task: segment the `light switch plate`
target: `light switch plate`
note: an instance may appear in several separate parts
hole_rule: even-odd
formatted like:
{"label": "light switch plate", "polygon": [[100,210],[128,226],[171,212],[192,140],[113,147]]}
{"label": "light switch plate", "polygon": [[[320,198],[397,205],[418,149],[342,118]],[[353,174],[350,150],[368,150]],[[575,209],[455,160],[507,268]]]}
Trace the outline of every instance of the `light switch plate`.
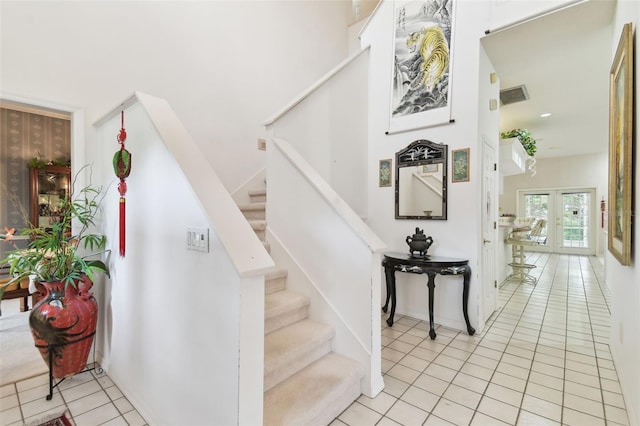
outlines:
{"label": "light switch plate", "polygon": [[209,230],[206,228],[187,228],[187,249],[196,251],[205,252],[209,252]]}

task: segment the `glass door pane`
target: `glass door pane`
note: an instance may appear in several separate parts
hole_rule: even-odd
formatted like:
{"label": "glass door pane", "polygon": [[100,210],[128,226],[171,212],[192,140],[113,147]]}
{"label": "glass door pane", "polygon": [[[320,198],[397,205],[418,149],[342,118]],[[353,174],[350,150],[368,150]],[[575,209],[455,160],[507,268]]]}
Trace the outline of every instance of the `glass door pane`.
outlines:
{"label": "glass door pane", "polygon": [[593,196],[592,191],[568,192],[562,192],[557,196],[561,199],[559,203],[563,210],[557,214],[561,216],[561,236],[559,251],[567,253],[583,253],[586,249],[590,254],[594,245],[594,225],[595,221],[592,212],[593,208]]}
{"label": "glass door pane", "polygon": [[543,219],[547,221],[539,236],[537,236],[538,241],[541,246],[546,246],[549,242],[548,224],[551,218],[549,217],[551,197],[550,193],[524,193],[524,217],[526,218]]}

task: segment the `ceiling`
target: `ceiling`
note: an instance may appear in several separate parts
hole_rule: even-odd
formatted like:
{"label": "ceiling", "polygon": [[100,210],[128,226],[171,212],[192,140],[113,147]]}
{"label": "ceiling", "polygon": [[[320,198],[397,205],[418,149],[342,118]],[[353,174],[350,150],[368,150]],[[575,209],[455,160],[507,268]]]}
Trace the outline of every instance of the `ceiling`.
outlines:
{"label": "ceiling", "polygon": [[[536,158],[560,157],[596,153],[606,154],[608,145],[609,70],[612,58],[612,21],[615,4],[613,0],[592,0],[582,2],[550,14],[490,34],[482,39],[482,43],[499,77],[501,90],[525,84],[529,97],[527,101],[500,106],[500,132],[517,128],[527,128],[537,142]],[[540,118],[541,113],[551,113],[550,117]]]}

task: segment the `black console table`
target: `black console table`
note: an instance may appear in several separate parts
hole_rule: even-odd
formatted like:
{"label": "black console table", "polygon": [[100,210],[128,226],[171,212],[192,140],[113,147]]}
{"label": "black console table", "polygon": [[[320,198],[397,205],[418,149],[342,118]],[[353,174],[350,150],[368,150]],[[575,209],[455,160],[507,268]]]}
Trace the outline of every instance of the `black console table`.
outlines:
{"label": "black console table", "polygon": [[434,256],[413,256],[409,253],[389,252],[384,254],[382,265],[385,269],[387,294],[385,305],[381,308],[386,314],[391,298],[391,309],[387,324],[392,327],[396,305],[396,288],[395,271],[428,275],[429,302],[430,338],[435,339],[433,306],[434,300],[435,277],[437,274],[444,275],[463,275],[463,291],[462,304],[464,317],[469,335],[473,335],[476,331],[470,324],[467,310],[471,270],[466,259],[462,259]]}

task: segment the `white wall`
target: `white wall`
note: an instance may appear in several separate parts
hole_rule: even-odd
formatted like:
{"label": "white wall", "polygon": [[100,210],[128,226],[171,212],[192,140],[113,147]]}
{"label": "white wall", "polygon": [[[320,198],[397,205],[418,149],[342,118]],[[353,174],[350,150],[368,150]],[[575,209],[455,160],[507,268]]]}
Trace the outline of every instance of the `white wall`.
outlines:
{"label": "white wall", "polygon": [[[90,148],[97,162],[93,182],[101,182],[108,189],[104,204],[104,229],[112,252],[109,263],[112,274],[101,305],[101,328],[103,363],[110,375],[150,424],[178,425],[185,424],[234,424],[238,422],[238,397],[240,289],[240,279],[225,249],[204,213],[202,207],[177,163],[164,145],[139,103],[126,110],[128,139],[134,147],[132,157],[132,172],[127,181],[127,249],[125,258],[118,257],[118,202],[117,181],[111,168],[112,140],[120,126],[119,117],[114,118],[100,129]],[[204,253],[186,250],[186,226],[210,228],[210,253]]]}
{"label": "white wall", "polygon": [[[215,167],[227,188],[232,191],[256,173],[264,164],[264,152],[256,150],[256,139],[262,132],[261,122],[348,55],[347,27],[351,1],[230,1],[172,2],[118,1],[114,2],[22,1],[0,3],[0,94],[40,100],[85,109],[88,136],[91,141],[91,123],[135,91],[151,93],[167,100],[182,119],[206,157]],[[131,146],[135,152],[135,143],[132,139]]]}
{"label": "white wall", "polygon": [[[579,156],[536,159],[536,174],[532,177],[528,170],[522,174],[506,176],[503,181],[503,192],[500,196],[499,203],[501,213],[512,213],[518,215],[517,208],[517,190],[521,189],[564,188],[578,187],[583,188],[596,188],[596,203],[597,213],[596,254],[603,254],[606,247],[605,230],[600,225],[600,201],[603,197],[606,201],[608,192],[607,183],[608,158],[606,154],[590,154]],[[607,140],[601,142],[607,145]]]}
{"label": "white wall", "polygon": [[[624,393],[630,424],[635,425],[640,424],[640,326],[640,311],[638,307],[640,303],[640,227],[635,219],[632,234],[632,257],[630,266],[621,266],[614,257],[607,252],[605,260],[606,270],[606,280],[612,292],[611,314],[611,348],[621,386]],[[634,66],[637,74],[640,69],[640,54],[638,54],[638,28],[640,24],[640,3],[636,1],[620,0],[617,3],[610,61],[613,60],[623,25],[633,21],[636,48]],[[640,164],[640,153],[637,127],[640,122],[640,110],[637,106],[637,101],[640,97],[640,86],[636,78],[635,91],[636,106],[634,121],[636,128],[634,134],[635,158],[634,205],[632,209],[637,219],[640,208],[640,175],[637,171]]]}
{"label": "white wall", "polygon": [[[363,46],[371,45],[370,86],[369,209],[369,225],[383,240],[391,251],[409,251],[404,238],[414,233],[415,227],[419,227],[435,240],[428,253],[443,256],[467,258],[473,271],[469,301],[469,312],[472,325],[479,329],[479,308],[480,282],[478,278],[479,269],[480,201],[480,137],[478,133],[478,81],[480,57],[480,38],[488,24],[488,6],[486,2],[458,1],[455,13],[455,50],[453,59],[452,104],[452,117],[456,123],[385,136],[389,120],[389,109],[392,69],[393,1],[383,1],[365,28],[361,37]],[[471,147],[471,181],[463,183],[448,183],[448,221],[396,220],[394,212],[394,187],[378,188],[378,162],[382,159],[393,158],[393,178],[395,182],[395,153],[419,138],[448,145],[449,152],[454,149]],[[460,277],[439,277],[436,284],[435,319],[437,323],[465,330],[461,307],[462,289]],[[397,274],[398,286],[398,299],[397,312],[409,314],[418,318],[428,318],[426,276],[407,274]]]}

